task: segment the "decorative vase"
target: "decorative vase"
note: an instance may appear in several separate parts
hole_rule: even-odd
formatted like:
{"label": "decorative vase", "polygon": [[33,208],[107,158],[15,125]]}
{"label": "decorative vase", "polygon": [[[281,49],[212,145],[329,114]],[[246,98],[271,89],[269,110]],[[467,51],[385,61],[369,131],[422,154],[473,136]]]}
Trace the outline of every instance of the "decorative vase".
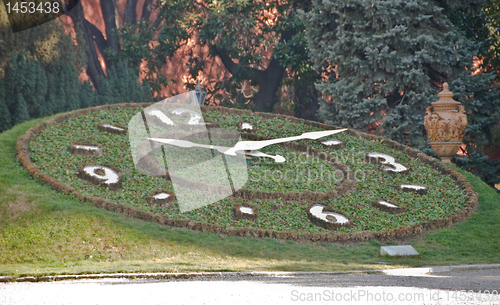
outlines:
{"label": "decorative vase", "polygon": [[433,102],[430,106],[426,108],[426,115],[424,119],[424,124],[431,147],[436,155],[440,157],[443,162],[451,163],[451,159],[457,152],[461,145],[467,123],[467,117],[465,113],[464,106],[459,102],[452,99],[453,93],[448,90],[448,83],[444,83],[442,91],[438,95],[440,100]]}

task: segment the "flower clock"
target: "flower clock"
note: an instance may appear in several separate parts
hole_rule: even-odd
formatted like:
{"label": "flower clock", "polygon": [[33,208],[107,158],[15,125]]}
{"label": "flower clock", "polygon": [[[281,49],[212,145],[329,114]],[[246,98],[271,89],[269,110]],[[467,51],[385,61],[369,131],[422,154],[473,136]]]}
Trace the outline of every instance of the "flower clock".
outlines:
{"label": "flower clock", "polygon": [[188,93],[156,104],[124,104],[98,107],[69,112],[35,126],[17,140],[18,158],[34,177],[58,190],[72,194],[99,207],[141,219],[171,226],[230,235],[333,242],[360,241],[375,238],[382,240],[403,238],[446,226],[468,218],[477,205],[477,195],[464,177],[439,161],[413,149],[387,139],[351,130],[345,130],[317,122],[305,121],[287,116],[218,107],[199,106],[191,101],[192,94]]}

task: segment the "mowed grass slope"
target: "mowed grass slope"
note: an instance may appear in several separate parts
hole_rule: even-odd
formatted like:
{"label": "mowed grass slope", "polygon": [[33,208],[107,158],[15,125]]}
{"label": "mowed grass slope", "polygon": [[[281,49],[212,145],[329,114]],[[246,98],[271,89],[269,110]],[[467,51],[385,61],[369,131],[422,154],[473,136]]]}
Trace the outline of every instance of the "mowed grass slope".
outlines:
{"label": "mowed grass slope", "polygon": [[409,241],[422,255],[412,258],[387,258],[379,256],[379,247],[383,244],[373,240],[367,243],[347,245],[283,242],[272,239],[264,239],[229,237],[165,227],[155,224],[126,218],[118,214],[98,209],[71,196],[58,193],[34,180],[15,158],[15,145],[18,137],[41,120],[35,120],[17,126],[13,129],[0,134],[0,275],[35,275],[81,273],[159,271],[167,272],[198,271],[325,270],[377,269],[407,266],[468,264],[477,263],[500,263],[500,194],[472,174],[461,171],[469,180],[479,194],[480,205],[471,220]]}

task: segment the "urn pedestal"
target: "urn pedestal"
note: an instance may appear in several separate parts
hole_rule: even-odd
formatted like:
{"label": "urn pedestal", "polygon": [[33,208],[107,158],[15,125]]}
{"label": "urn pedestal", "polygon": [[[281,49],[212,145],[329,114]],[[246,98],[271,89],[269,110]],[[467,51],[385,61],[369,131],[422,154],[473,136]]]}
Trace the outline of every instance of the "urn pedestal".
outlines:
{"label": "urn pedestal", "polygon": [[461,145],[467,123],[467,119],[463,104],[452,99],[453,93],[448,90],[448,84],[444,82],[442,91],[438,95],[440,100],[433,102],[430,106],[426,108],[426,115],[424,119],[424,124],[431,147],[436,155],[440,157],[443,162],[451,163],[451,159],[457,152]]}

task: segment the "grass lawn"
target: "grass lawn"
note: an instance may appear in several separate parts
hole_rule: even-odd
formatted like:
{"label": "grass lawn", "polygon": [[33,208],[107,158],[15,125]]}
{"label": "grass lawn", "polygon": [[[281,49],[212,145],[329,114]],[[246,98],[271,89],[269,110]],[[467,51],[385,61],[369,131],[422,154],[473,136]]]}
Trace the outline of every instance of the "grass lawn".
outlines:
{"label": "grass lawn", "polygon": [[373,241],[352,245],[314,244],[266,239],[227,237],[166,227],[151,223],[126,218],[121,215],[96,208],[71,196],[60,194],[34,180],[15,158],[15,145],[18,137],[29,128],[43,120],[35,120],[17,126],[10,130],[0,134],[0,275],[31,276],[76,273],[140,272],[223,271],[316,271],[380,269],[408,266],[468,264],[477,263],[500,263],[500,194],[472,174],[461,171],[480,195],[479,200],[480,206],[470,220],[408,241],[422,255],[412,258],[388,258],[379,256],[379,246],[386,244]]}

